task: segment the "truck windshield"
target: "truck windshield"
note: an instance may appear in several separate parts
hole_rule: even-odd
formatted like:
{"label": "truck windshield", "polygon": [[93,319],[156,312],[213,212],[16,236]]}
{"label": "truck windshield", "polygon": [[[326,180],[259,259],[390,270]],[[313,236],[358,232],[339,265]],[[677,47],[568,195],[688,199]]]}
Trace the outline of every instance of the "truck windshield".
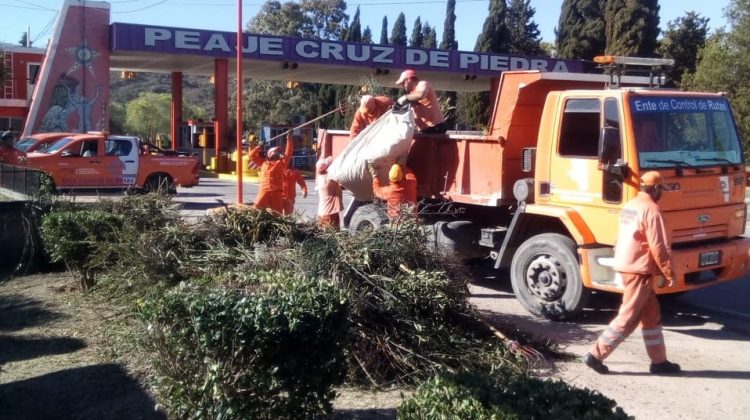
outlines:
{"label": "truck windshield", "polygon": [[35,144],[37,140],[31,137],[26,137],[16,143],[15,147],[19,150],[26,152],[31,146]]}
{"label": "truck windshield", "polygon": [[43,152],[46,153],[53,153],[61,149],[67,145],[72,141],[73,141],[72,137],[65,137],[58,140],[44,149]]}
{"label": "truck windshield", "polygon": [[649,97],[631,97],[630,104],[633,120],[633,130],[639,155],[640,168],[692,167],[726,165],[736,165],[743,162],[742,151],[729,104],[725,98],[685,97]]}

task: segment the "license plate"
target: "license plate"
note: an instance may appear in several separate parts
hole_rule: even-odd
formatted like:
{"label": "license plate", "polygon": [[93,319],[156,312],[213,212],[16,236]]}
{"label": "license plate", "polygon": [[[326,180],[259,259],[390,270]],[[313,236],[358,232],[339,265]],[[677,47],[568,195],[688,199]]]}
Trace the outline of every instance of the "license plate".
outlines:
{"label": "license plate", "polygon": [[721,260],[721,252],[717,250],[718,251],[714,251],[704,252],[699,255],[699,266],[704,267],[704,266],[715,265],[719,264]]}

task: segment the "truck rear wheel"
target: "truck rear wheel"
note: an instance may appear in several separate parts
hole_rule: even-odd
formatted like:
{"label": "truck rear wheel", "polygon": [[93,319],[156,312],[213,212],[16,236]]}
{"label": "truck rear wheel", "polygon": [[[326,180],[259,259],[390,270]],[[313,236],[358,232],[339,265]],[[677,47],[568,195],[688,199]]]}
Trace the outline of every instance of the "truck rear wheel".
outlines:
{"label": "truck rear wheel", "polygon": [[377,203],[372,203],[360,206],[359,206],[353,214],[349,226],[350,233],[370,232],[378,229],[389,222],[389,219],[384,206]]}
{"label": "truck rear wheel", "polygon": [[590,291],[583,286],[577,257],[576,244],[568,237],[558,234],[542,234],[534,236],[527,240],[519,247],[512,260],[510,273],[512,288],[517,299],[528,311],[537,316],[555,320],[571,319],[580,313],[587,301]]}
{"label": "truck rear wheel", "polygon": [[161,174],[151,175],[146,181],[143,189],[147,193],[151,192],[163,194],[176,194],[176,187],[171,177],[167,175]]}

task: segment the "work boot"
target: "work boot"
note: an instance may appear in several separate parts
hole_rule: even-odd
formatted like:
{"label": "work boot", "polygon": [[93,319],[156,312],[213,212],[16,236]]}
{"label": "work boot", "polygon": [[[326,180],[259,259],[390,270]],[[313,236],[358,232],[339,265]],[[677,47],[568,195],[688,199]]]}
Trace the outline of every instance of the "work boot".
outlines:
{"label": "work boot", "polygon": [[654,364],[653,362],[650,366],[650,373],[655,374],[675,374],[681,372],[681,368],[679,364],[667,361],[663,361],[665,362]]}
{"label": "work boot", "polygon": [[591,353],[587,353],[583,358],[584,364],[595,371],[600,374],[606,374],[610,372],[607,366],[603,364],[600,360],[596,359]]}

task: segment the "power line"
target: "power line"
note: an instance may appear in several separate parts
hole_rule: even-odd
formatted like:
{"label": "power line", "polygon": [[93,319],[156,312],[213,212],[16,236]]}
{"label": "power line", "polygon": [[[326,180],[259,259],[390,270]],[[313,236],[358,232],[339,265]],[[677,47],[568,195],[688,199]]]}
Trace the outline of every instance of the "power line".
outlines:
{"label": "power line", "polygon": [[[57,10],[44,7],[37,4],[22,0],[14,0],[19,3],[24,4],[31,6],[35,10],[39,10],[52,11],[57,12]],[[12,7],[14,6],[9,6]]]}
{"label": "power line", "polygon": [[32,44],[38,40],[43,36],[46,36],[49,31],[51,30],[53,22],[56,20],[57,16],[56,14],[37,35],[32,41],[31,39],[31,44]]}
{"label": "power line", "polygon": [[117,13],[123,14],[139,12],[140,11],[149,9],[157,6],[166,2],[168,0],[162,0],[153,4],[136,9],[127,11],[121,11]]}

